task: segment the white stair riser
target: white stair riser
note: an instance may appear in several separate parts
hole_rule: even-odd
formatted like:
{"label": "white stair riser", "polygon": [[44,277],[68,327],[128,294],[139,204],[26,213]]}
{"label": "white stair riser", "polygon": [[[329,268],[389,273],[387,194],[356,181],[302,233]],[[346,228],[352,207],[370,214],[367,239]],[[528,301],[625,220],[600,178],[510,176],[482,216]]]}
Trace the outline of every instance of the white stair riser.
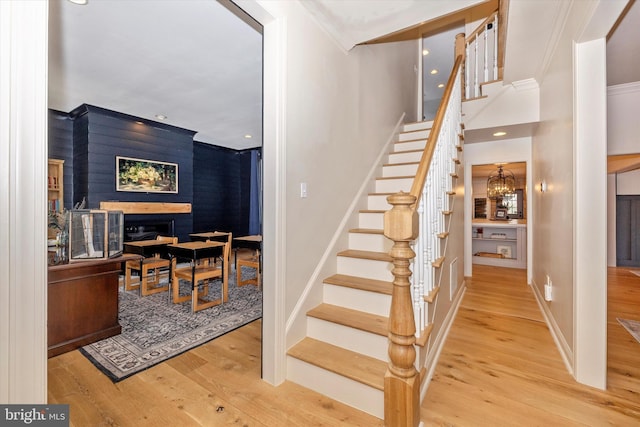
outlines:
{"label": "white stair riser", "polygon": [[384,396],[383,392],[358,382],[307,363],[295,358],[287,356],[287,379],[293,382],[320,393],[370,414],[379,418],[384,418]]}
{"label": "white stair riser", "polygon": [[409,192],[413,183],[414,178],[391,178],[387,179],[376,179],[375,191],[379,193],[396,193],[400,191]]}
{"label": "white stair riser", "polygon": [[379,229],[383,229],[384,217],[384,213],[365,213],[361,212],[359,215],[359,228]]}
{"label": "white stair riser", "polygon": [[392,148],[392,152],[396,152],[414,150],[424,150],[426,143],[427,139],[418,140],[407,142],[395,143]]}
{"label": "white stair riser", "polygon": [[[368,195],[368,204],[367,208],[370,210],[388,210],[393,207],[387,202],[388,195]],[[375,228],[373,227],[363,227],[360,225],[361,228]],[[359,214],[362,215],[364,214]]]}
{"label": "white stair riser", "polygon": [[[365,291],[358,289],[324,283],[323,285],[324,293],[323,303],[330,304],[383,316],[389,316],[391,303],[391,295],[374,292]],[[386,360],[386,356],[371,356],[380,358],[382,360]]]}
{"label": "white stair riser", "polygon": [[393,244],[392,241],[381,234],[353,233],[349,233],[349,249],[374,251],[381,252],[389,252]]}
{"label": "white stair riser", "polygon": [[342,274],[378,280],[392,281],[394,278],[391,272],[392,264],[388,262],[364,259],[340,256],[338,256],[337,263],[337,273]]}
{"label": "white stair riser", "polygon": [[307,317],[307,336],[348,350],[384,361],[388,361],[388,338],[335,323],[311,317]]}
{"label": "white stair riser", "polygon": [[424,139],[428,138],[428,137],[430,130],[417,130],[413,131],[403,132],[398,135],[398,141],[405,141],[419,139]]}
{"label": "white stair riser", "polygon": [[382,177],[405,176],[414,176],[417,172],[418,167],[419,163],[412,163],[410,164],[392,165],[384,166],[382,170]]}
{"label": "white stair riser", "polygon": [[403,131],[407,132],[408,131],[420,130],[427,129],[431,129],[433,125],[433,121],[431,120],[432,121],[427,121],[414,123],[406,124],[403,127]]}
{"label": "white stair riser", "polygon": [[399,163],[414,162],[420,162],[422,155],[422,151],[409,151],[411,152],[406,152],[390,153],[388,157],[388,163],[393,164]]}

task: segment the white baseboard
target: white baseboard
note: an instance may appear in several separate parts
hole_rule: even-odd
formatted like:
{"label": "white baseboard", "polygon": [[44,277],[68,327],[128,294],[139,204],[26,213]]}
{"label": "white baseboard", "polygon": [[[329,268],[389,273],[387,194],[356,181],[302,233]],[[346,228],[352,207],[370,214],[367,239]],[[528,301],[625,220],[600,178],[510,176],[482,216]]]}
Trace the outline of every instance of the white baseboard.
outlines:
{"label": "white baseboard", "polygon": [[560,353],[568,372],[575,377],[573,366],[574,355],[572,350],[566,341],[559,327],[555,321],[555,319],[538,288],[535,284],[535,281],[532,281],[531,287],[546,324],[547,324],[553,339]]}

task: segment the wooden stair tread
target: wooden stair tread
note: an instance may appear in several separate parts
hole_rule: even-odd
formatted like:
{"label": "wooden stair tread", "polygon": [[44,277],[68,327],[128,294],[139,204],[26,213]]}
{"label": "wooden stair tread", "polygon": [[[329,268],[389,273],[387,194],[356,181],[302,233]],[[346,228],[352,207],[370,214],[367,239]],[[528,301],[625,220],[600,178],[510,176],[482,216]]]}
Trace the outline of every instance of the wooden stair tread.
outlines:
{"label": "wooden stair tread", "polygon": [[372,292],[389,295],[392,295],[392,282],[365,278],[340,274],[335,274],[324,279],[324,283]]}
{"label": "wooden stair tread", "polygon": [[445,259],[444,255],[443,257],[439,257],[439,258],[432,262],[432,266],[435,268],[440,268],[442,265]]}
{"label": "wooden stair tread", "polygon": [[383,164],[383,167],[392,166],[396,166],[415,165],[419,165],[419,162],[401,162],[399,163],[387,163]]}
{"label": "wooden stair tread", "polygon": [[384,379],[387,369],[387,363],[383,361],[317,340],[310,338],[305,338],[286,352],[290,356],[353,380],[369,386],[381,391],[384,389]]}
{"label": "wooden stair tread", "polygon": [[378,315],[329,304],[323,303],[306,312],[308,316],[338,324],[385,337],[388,335],[389,328],[388,325],[388,317]]}
{"label": "wooden stair tread", "polygon": [[348,231],[351,233],[366,234],[370,234],[383,235],[384,233],[382,229],[375,229],[359,228],[355,228]]}
{"label": "wooden stair tread", "polygon": [[381,261],[392,262],[393,260],[389,254],[385,252],[379,252],[359,250],[353,250],[349,249],[347,250],[341,251],[336,255],[340,256],[353,258],[373,260],[376,261]]}
{"label": "wooden stair tread", "polygon": [[421,336],[416,339],[416,345],[420,346],[421,347],[425,347],[426,344],[432,332],[434,327],[433,323],[429,323],[426,328],[421,335]]}
{"label": "wooden stair tread", "polygon": [[433,124],[433,120],[420,120],[422,121],[406,122],[405,121],[404,126],[408,126],[420,124],[423,124],[432,126]]}
{"label": "wooden stair tread", "polygon": [[439,292],[440,286],[436,286],[428,295],[423,296],[424,301],[428,303],[432,303],[436,300],[435,299]]}
{"label": "wooden stair tread", "polygon": [[415,178],[415,175],[411,176],[411,175],[407,176],[401,176],[383,177],[379,177],[375,179],[378,180],[384,180],[401,179],[411,179]]}
{"label": "wooden stair tread", "polygon": [[408,150],[392,151],[388,154],[402,154],[418,152],[422,152],[425,150],[423,149],[415,149],[413,150]]}
{"label": "wooden stair tread", "polygon": [[[426,143],[427,139],[428,141],[428,136],[425,136],[425,137],[413,139],[408,140],[396,141],[393,143],[396,144],[411,143],[420,142],[424,141]],[[425,130],[417,131],[413,131],[416,132],[422,132],[427,131],[426,128]]]}

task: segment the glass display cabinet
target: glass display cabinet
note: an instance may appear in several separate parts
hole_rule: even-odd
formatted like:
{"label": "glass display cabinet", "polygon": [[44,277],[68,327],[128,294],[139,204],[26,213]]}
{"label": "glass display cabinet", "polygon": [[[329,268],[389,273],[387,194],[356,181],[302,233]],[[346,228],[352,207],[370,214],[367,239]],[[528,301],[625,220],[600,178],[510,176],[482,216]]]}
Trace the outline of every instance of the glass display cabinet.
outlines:
{"label": "glass display cabinet", "polygon": [[122,211],[113,211],[90,209],[70,210],[69,221],[69,262],[104,259],[121,255],[123,251],[124,217]]}

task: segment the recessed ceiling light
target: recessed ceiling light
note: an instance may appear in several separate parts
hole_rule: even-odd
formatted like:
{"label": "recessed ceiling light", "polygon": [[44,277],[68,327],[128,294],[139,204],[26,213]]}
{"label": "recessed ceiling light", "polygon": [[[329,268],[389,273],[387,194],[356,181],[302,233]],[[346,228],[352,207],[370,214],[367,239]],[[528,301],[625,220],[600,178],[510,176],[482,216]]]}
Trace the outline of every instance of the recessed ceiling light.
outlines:
{"label": "recessed ceiling light", "polygon": [[245,134],[244,137],[244,138],[249,139],[253,138],[251,137],[253,136],[249,134]]}
{"label": "recessed ceiling light", "polygon": [[438,73],[438,70],[436,69],[432,69],[434,70],[431,70],[430,74],[434,75]]}
{"label": "recessed ceiling light", "polygon": [[88,2],[88,0],[68,0],[72,3],[79,5],[86,5]]}
{"label": "recessed ceiling light", "polygon": [[430,53],[428,49],[423,49],[422,54],[424,56],[428,55]]}
{"label": "recessed ceiling light", "polygon": [[438,88],[443,88],[444,86],[444,84],[442,83],[438,85]]}
{"label": "recessed ceiling light", "polygon": [[166,120],[167,118],[167,116],[160,114],[156,114],[155,117],[159,120]]}
{"label": "recessed ceiling light", "polygon": [[502,131],[497,131],[499,132],[496,132],[492,135],[497,137],[499,136],[503,136],[506,135],[506,132]]}

